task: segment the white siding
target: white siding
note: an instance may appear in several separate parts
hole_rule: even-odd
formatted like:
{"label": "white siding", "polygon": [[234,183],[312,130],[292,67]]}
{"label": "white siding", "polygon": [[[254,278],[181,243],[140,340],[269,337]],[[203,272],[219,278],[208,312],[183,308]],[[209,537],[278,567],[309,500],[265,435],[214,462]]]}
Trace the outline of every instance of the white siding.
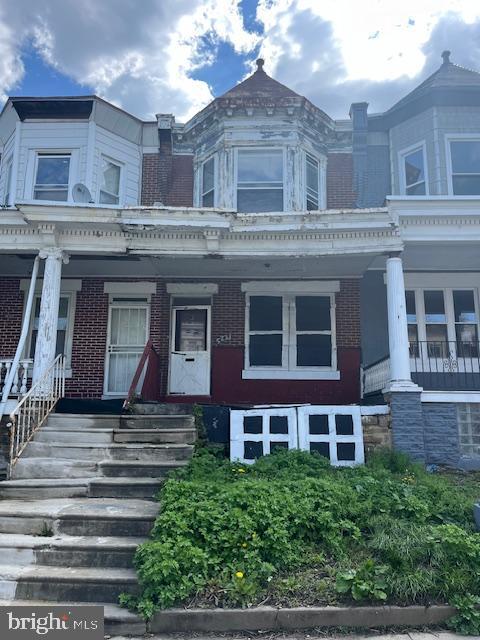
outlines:
{"label": "white siding", "polygon": [[139,194],[141,163],[141,155],[139,145],[133,143],[110,132],[97,125],[95,133],[95,151],[93,161],[93,171],[92,194],[94,201],[99,202],[99,193],[101,174],[101,156],[103,155],[122,164],[122,170],[120,200],[120,205],[134,205],[139,204]]}
{"label": "white siding", "polygon": [[7,171],[8,164],[12,161],[13,155],[15,137],[14,132],[8,139],[5,143],[3,150],[1,159],[0,174],[0,201],[3,205],[5,196]]}
{"label": "white siding", "polygon": [[85,182],[86,174],[87,141],[88,133],[88,122],[79,122],[57,121],[55,122],[24,122],[22,126],[19,159],[17,187],[16,195],[18,200],[32,199],[33,162],[35,155],[35,151],[42,150],[76,151],[78,158],[78,163],[72,163],[71,170],[75,173],[70,176],[71,186],[77,182]]}

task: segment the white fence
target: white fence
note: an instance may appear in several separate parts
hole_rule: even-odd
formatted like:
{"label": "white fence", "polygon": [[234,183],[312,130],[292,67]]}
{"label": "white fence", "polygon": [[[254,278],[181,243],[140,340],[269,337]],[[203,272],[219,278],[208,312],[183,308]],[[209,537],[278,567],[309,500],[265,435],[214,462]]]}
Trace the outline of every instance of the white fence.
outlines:
{"label": "white fence", "polygon": [[245,410],[230,410],[230,460],[250,464],[263,455],[267,455],[279,447],[315,451],[329,459],[333,466],[353,466],[364,462],[364,450],[360,406],[343,406],[307,405],[309,406],[260,408]]}

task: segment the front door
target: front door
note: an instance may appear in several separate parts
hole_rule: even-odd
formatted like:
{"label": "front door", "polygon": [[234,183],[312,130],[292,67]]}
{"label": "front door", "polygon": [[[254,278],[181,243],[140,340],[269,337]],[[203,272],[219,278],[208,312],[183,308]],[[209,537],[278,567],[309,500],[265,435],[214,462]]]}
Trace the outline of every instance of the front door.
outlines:
{"label": "front door", "polygon": [[210,306],[184,306],[172,308],[172,328],[169,379],[169,393],[176,394],[193,396],[210,394]]}
{"label": "front door", "polygon": [[141,302],[128,302],[112,303],[109,310],[109,322],[105,377],[105,394],[123,396],[127,394],[146,343],[148,339],[148,304]]}

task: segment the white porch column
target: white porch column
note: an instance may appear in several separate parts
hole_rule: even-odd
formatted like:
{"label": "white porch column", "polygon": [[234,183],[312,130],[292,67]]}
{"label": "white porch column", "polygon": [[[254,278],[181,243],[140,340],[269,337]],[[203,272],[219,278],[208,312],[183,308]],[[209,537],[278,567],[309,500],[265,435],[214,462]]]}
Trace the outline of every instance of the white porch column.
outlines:
{"label": "white porch column", "polygon": [[386,265],[386,275],[389,341],[390,365],[390,379],[387,391],[419,391],[420,389],[411,379],[409,350],[408,331],[406,308],[405,290],[402,261],[400,257],[396,256],[387,258]]}
{"label": "white porch column", "polygon": [[68,256],[59,248],[53,247],[40,250],[39,257],[45,259],[45,265],[42,289],[38,333],[35,350],[32,383],[35,384],[55,359],[57,329],[60,295],[62,263],[68,263]]}

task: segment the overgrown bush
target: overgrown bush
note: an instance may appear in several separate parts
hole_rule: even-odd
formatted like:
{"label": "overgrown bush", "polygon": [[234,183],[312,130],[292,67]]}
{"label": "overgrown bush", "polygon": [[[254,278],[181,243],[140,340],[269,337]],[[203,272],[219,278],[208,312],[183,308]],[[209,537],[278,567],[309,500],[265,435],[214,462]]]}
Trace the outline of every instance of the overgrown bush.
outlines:
{"label": "overgrown bush", "polygon": [[152,532],[152,539],[138,549],[136,561],[142,593],[133,605],[148,618],[155,610],[184,602],[244,606],[262,601],[274,604],[281,590],[283,603],[287,591],[297,603],[296,585],[308,591],[308,583],[316,579],[315,594],[320,604],[323,592],[331,605],[332,592],[338,601],[383,601],[405,603],[448,601],[468,593],[473,598],[480,595],[480,534],[474,532],[472,507],[480,486],[474,479],[458,487],[453,478],[429,474],[403,456],[389,453],[373,456],[368,465],[355,468],[333,468],[320,455],[297,451],[280,451],[257,461],[255,465],[232,464],[201,448],[187,467],[173,474],[160,493],[161,510]]}

